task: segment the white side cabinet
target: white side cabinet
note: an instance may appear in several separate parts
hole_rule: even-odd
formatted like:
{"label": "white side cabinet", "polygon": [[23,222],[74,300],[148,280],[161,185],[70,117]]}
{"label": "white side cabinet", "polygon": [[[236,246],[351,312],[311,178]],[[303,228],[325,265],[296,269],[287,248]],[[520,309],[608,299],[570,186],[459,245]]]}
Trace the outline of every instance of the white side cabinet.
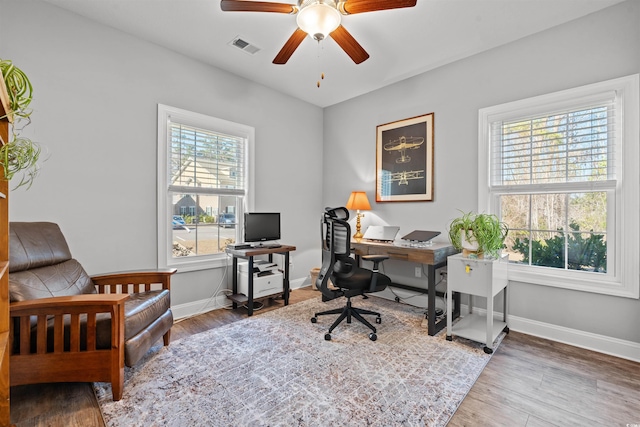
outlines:
{"label": "white side cabinet", "polygon": [[[486,344],[483,350],[489,354],[493,352],[493,342],[504,329],[508,334],[507,317],[507,304],[508,270],[509,259],[507,254],[492,260],[466,258],[460,254],[448,256],[447,269],[447,340],[452,341],[452,334]],[[452,325],[452,296],[453,292],[469,294],[469,314],[459,320],[456,325]],[[503,321],[495,321],[493,316],[494,304],[494,297],[504,290]],[[487,301],[487,315],[479,315],[473,312],[473,296],[485,297]]]}

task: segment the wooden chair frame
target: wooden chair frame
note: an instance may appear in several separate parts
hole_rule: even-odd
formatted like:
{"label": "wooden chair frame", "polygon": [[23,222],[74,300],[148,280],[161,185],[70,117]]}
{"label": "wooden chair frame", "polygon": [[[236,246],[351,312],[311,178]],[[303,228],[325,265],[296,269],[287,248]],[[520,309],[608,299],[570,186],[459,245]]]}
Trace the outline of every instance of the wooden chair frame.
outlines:
{"label": "wooden chair frame", "polygon": [[[175,268],[148,272],[122,272],[92,277],[98,293],[15,302],[10,304],[11,329],[10,346],[10,386],[40,383],[59,382],[111,382],[114,401],[122,398],[124,382],[124,340],[125,334],[124,303],[129,298],[128,294],[151,290],[154,285],[161,285],[163,289],[170,290],[170,276],[176,272]],[[111,344],[109,349],[96,349],[96,318],[99,313],[108,313],[111,317]],[[47,323],[53,317],[53,352],[47,350]],[[65,349],[64,336],[64,325],[65,315],[69,321],[70,348]],[[31,351],[31,330],[35,318],[37,340],[35,352]],[[81,337],[81,315],[86,315],[86,337]],[[170,329],[163,337],[164,346],[170,343]],[[15,328],[19,328],[19,343],[14,342]]]}

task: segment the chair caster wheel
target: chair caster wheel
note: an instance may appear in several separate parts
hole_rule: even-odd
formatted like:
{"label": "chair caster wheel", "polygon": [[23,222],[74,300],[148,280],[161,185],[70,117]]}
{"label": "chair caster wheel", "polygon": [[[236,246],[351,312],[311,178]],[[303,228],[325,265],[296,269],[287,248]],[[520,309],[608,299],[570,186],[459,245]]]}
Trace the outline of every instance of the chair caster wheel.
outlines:
{"label": "chair caster wheel", "polygon": [[493,349],[490,348],[485,346],[483,349],[486,354],[491,354],[493,353]]}
{"label": "chair caster wheel", "polygon": [[400,302],[400,298],[399,297],[395,297],[395,302],[399,303]]}
{"label": "chair caster wheel", "polygon": [[374,333],[370,333],[369,335],[369,339],[372,341],[376,341],[377,339],[377,335]]}
{"label": "chair caster wheel", "polygon": [[448,341],[452,341],[452,336],[446,336],[446,340]]}
{"label": "chair caster wheel", "polygon": [[326,333],[324,337],[326,339],[324,340],[330,341],[331,339],[331,334],[327,333]]}
{"label": "chair caster wheel", "polygon": [[376,317],[375,321],[377,324],[381,324],[381,317]]}
{"label": "chair caster wheel", "polygon": [[506,334],[509,334],[509,329],[510,328],[506,327],[505,326],[504,331]]}
{"label": "chair caster wheel", "polygon": [[312,317],[311,319],[311,323],[315,323],[313,324],[317,323],[317,319],[316,317]]}

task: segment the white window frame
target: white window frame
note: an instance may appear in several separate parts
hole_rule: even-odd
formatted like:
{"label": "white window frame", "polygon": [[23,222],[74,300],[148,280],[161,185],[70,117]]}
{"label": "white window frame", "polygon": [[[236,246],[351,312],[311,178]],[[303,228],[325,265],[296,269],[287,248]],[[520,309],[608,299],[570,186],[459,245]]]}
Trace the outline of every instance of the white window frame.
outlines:
{"label": "white window frame", "polygon": [[172,254],[172,232],[171,228],[172,202],[168,188],[170,168],[169,163],[169,151],[170,145],[168,135],[171,118],[183,124],[243,138],[247,141],[245,153],[245,193],[242,205],[236,215],[236,242],[242,241],[241,231],[243,230],[243,212],[252,210],[254,199],[254,153],[255,131],[253,127],[202,114],[165,105],[158,103],[158,117],[157,196],[158,206],[157,210],[158,260],[158,268],[176,268],[180,271],[191,271],[223,267],[227,265],[228,261],[225,253],[174,258]]}
{"label": "white window frame", "polygon": [[514,264],[509,265],[509,280],[555,287],[638,299],[640,295],[640,270],[639,266],[640,246],[640,125],[640,95],[639,74],[629,76],[485,108],[479,110],[478,173],[478,211],[500,214],[499,197],[490,191],[491,123],[497,120],[508,120],[536,114],[545,114],[598,97],[604,93],[614,91],[616,95],[615,131],[616,135],[615,169],[618,178],[614,194],[614,200],[608,209],[608,225],[613,242],[613,248],[608,248],[608,256],[613,254],[612,271],[608,268],[607,274]]}

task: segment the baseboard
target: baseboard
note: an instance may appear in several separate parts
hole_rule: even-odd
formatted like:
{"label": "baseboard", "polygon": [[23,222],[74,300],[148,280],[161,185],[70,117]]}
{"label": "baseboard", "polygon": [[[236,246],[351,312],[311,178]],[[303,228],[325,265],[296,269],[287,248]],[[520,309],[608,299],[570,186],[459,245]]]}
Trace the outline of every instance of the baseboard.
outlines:
{"label": "baseboard", "polygon": [[[175,305],[171,307],[174,317],[174,319],[179,320],[208,312],[212,310],[229,307],[231,306],[231,301],[224,295],[220,295],[215,298],[211,298],[194,301],[183,304]],[[293,280],[290,281],[290,289],[293,290],[303,287],[303,285],[305,278]]]}
{"label": "baseboard", "polygon": [[[564,327],[537,321],[513,315],[509,315],[508,322],[509,329],[515,331],[542,338],[598,352],[633,361],[640,362],[640,344],[633,342]],[[504,315],[500,312],[494,312],[494,318],[501,321]],[[474,307],[474,312],[481,314],[486,314],[486,310]],[[468,306],[461,305],[461,314],[468,313]]]}
{"label": "baseboard", "polygon": [[637,362],[640,362],[640,344],[633,342],[573,329],[550,324],[516,316],[509,315],[509,328],[512,330],[547,339],[606,354]]}

